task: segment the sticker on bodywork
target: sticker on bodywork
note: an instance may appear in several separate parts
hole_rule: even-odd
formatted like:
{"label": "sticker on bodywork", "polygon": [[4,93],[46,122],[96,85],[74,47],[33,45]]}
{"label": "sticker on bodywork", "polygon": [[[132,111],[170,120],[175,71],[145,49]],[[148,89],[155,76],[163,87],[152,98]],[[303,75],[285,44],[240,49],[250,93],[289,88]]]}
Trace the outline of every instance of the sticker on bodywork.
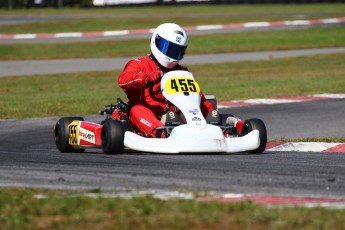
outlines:
{"label": "sticker on bodywork", "polygon": [[68,125],[69,135],[69,143],[70,145],[74,145],[74,146],[78,145],[78,135],[79,121],[74,121]]}
{"label": "sticker on bodywork", "polygon": [[181,77],[183,78],[171,78],[166,81],[165,85],[165,89],[166,89],[168,94],[185,93],[198,93],[200,92],[200,88],[198,83],[193,79],[189,78],[185,78]]}
{"label": "sticker on bodywork", "polygon": [[88,130],[81,127],[79,127],[78,133],[78,137],[80,141],[81,140],[94,144],[96,143],[95,136],[94,132],[92,132]]}
{"label": "sticker on bodywork", "polygon": [[72,121],[74,122],[70,123],[68,127],[69,131],[69,144],[73,146],[83,145],[85,144],[89,145],[89,143],[94,144],[96,143],[95,133],[84,128],[80,126],[82,126],[80,122],[81,121]]}

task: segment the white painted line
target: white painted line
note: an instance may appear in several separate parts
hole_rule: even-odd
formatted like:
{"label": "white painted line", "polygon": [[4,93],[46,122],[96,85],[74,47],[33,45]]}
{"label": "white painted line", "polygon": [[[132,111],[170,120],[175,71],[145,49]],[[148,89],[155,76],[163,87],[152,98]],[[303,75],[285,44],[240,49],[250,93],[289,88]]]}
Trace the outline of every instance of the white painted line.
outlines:
{"label": "white painted line", "polygon": [[198,25],[200,26],[196,26],[196,30],[214,30],[223,29],[223,25]]}
{"label": "white painted line", "polygon": [[240,194],[239,192],[239,194],[233,193],[224,193],[226,194],[222,194],[221,197],[224,198],[242,198],[246,196],[244,194]]}
{"label": "white painted line", "polygon": [[68,33],[57,33],[53,36],[56,38],[65,38],[78,37],[82,37],[83,35],[83,33],[79,32],[72,32]]}
{"label": "white painted line", "polygon": [[305,25],[309,25],[311,24],[309,20],[296,20],[294,21],[285,21],[285,24],[289,26],[296,26]]}
{"label": "white painted line", "polygon": [[337,99],[341,99],[345,98],[345,94],[339,94],[341,93],[337,94],[329,94],[323,93],[325,94],[315,94],[311,96],[318,97],[326,98]]}
{"label": "white painted line", "polygon": [[129,33],[129,31],[127,30],[120,30],[118,31],[105,31],[103,32],[103,36],[117,36],[128,35]]}
{"label": "white painted line", "polygon": [[340,20],[336,18],[330,18],[328,19],[321,19],[320,21],[325,24],[329,24],[338,23],[340,22]]}
{"label": "white painted line", "polygon": [[289,103],[293,103],[302,102],[302,100],[283,99],[271,99],[260,98],[256,99],[252,99],[244,100],[243,102],[251,104],[272,104]]}
{"label": "white painted line", "polygon": [[270,25],[270,23],[268,22],[247,22],[249,23],[244,23],[244,27],[247,28],[254,28],[265,27],[269,27]]}
{"label": "white painted line", "polygon": [[16,34],[15,36],[14,34],[14,39],[35,39],[37,35],[35,34]]}

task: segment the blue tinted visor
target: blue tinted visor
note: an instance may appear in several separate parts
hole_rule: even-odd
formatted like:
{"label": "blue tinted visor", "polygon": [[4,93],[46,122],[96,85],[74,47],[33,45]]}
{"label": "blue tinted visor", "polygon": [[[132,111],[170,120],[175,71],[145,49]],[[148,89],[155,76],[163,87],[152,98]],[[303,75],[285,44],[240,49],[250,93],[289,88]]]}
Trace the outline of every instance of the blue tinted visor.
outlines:
{"label": "blue tinted visor", "polygon": [[158,35],[157,35],[155,39],[155,44],[159,51],[170,58],[177,60],[181,60],[183,57],[185,53],[187,46],[184,46],[176,44],[163,38]]}

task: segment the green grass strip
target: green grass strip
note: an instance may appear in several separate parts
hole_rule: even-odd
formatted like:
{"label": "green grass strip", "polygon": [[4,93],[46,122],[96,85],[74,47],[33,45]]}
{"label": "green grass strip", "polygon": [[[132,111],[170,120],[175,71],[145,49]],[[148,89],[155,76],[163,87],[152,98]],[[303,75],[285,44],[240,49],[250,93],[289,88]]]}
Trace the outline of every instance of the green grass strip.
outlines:
{"label": "green grass strip", "polygon": [[[254,230],[265,229],[341,229],[345,224],[345,209],[293,207],[267,207],[249,202],[230,203],[208,202],[200,202],[192,200],[161,200],[150,197],[138,197],[129,199],[97,197],[91,198],[75,192],[69,195],[65,192],[58,192],[26,189],[0,189],[0,225],[2,230],[13,229],[99,229],[193,229],[201,230],[206,229],[250,229]],[[45,195],[43,199],[35,198],[36,194]]]}
{"label": "green grass strip", "polygon": [[[251,32],[221,34],[189,36],[189,44],[186,55],[191,54],[225,53],[230,52],[260,51],[271,50],[281,50],[328,47],[341,47],[345,46],[345,26],[340,27],[320,28],[314,28],[297,30],[275,31]],[[149,37],[148,39],[103,41],[93,42],[67,43],[41,44],[12,44],[14,45],[4,44],[0,45],[0,60],[21,60],[54,59],[77,58],[106,57],[132,57],[146,55],[149,51]]]}
{"label": "green grass strip", "polygon": [[39,16],[44,15],[76,15],[80,18],[70,18],[63,20],[51,20],[13,25],[4,25],[0,26],[0,33],[8,33],[12,34],[21,33],[43,33],[66,32],[98,31],[109,30],[129,29],[152,28],[163,22],[175,22],[185,26],[212,24],[235,23],[253,21],[297,20],[303,19],[340,17],[344,16],[345,8],[345,4],[298,4],[282,5],[276,4],[272,5],[267,4],[263,5],[201,5],[167,6],[120,7],[97,9],[64,9],[60,10],[54,9],[48,9],[12,10],[0,10],[0,15],[35,15]]}
{"label": "green grass strip", "polygon": [[15,10],[0,9],[1,15],[69,15],[81,15],[90,16],[102,14],[103,15],[119,15],[119,17],[134,17],[137,15],[144,15],[151,14],[156,17],[163,17],[169,15],[174,15],[193,14],[199,17],[206,14],[214,14],[225,13],[230,15],[233,17],[238,15],[267,14],[277,14],[281,15],[285,13],[290,13],[300,18],[305,14],[328,13],[344,13],[345,3],[325,4],[319,4],[315,3],[316,4],[239,4],[220,4],[222,5],[212,4],[186,5],[152,6],[142,6],[120,7],[98,8],[65,8],[61,9],[51,8],[33,8],[29,10],[25,9],[13,9]]}
{"label": "green grass strip", "polygon": [[[239,100],[244,99],[299,95],[306,95],[320,93],[335,93],[344,92],[345,86],[345,54],[331,54],[314,56],[267,60],[261,61],[200,65],[189,66],[190,71],[194,74],[204,93],[216,95],[218,100]],[[121,71],[106,71],[102,72],[93,72],[45,75],[26,77],[16,77],[0,78],[0,118],[18,118],[75,115],[96,114],[105,104],[114,103],[116,97],[126,98],[123,92],[117,85],[117,77]]]}

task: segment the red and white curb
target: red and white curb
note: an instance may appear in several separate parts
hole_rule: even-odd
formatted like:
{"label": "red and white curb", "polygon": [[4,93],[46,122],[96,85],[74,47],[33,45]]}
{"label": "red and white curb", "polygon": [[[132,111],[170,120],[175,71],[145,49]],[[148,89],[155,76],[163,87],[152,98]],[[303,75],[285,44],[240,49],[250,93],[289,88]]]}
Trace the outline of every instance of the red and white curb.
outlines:
{"label": "red and white curb", "polygon": [[[345,198],[339,197],[318,197],[296,196],[288,196],[266,195],[251,195],[227,193],[223,194],[212,194],[208,195],[202,194],[194,194],[189,192],[167,191],[143,190],[145,191],[119,192],[121,193],[102,194],[96,193],[98,194],[88,193],[84,195],[91,198],[97,198],[101,197],[108,198],[121,198],[130,199],[136,197],[152,196],[153,198],[163,200],[194,200],[198,202],[212,202],[229,203],[244,202],[249,201],[261,205],[278,206],[282,205],[291,206],[318,207],[345,208]],[[40,199],[49,197],[38,195],[37,194],[36,198]]]}
{"label": "red and white curb", "polygon": [[345,93],[338,93],[336,94],[317,94],[305,96],[291,96],[272,98],[262,98],[243,100],[222,101],[217,103],[217,107],[220,108],[243,107],[241,106],[265,105],[274,104],[295,103],[301,102],[316,101],[322,100],[337,99],[344,99],[345,97]]}
{"label": "red and white curb", "polygon": [[[339,93],[337,94],[317,94],[306,96],[292,96],[272,98],[263,98],[243,100],[223,101],[217,103],[217,108],[227,108],[248,106],[261,105],[281,104],[288,103],[295,103],[313,101],[327,100],[334,99],[345,99],[345,93]],[[294,151],[295,152],[314,152],[337,153],[345,153],[345,143],[335,143],[313,142],[268,142],[267,146],[265,151],[271,152],[275,151],[288,152]]]}
{"label": "red and white curb", "polygon": [[333,153],[345,153],[345,143],[336,143],[314,142],[269,142],[268,141],[267,146],[265,151],[270,152],[314,152]]}
{"label": "red and white curb", "polygon": [[[307,20],[300,20],[265,22],[253,22],[230,24],[201,25],[195,26],[189,26],[183,28],[187,31],[207,31],[227,29],[249,29],[283,27],[309,26],[314,25],[329,25],[340,24],[345,23],[345,17],[338,18],[317,19]],[[149,29],[123,30],[108,31],[94,32],[77,32],[57,33],[51,34],[47,33],[29,34],[0,34],[0,40],[11,39],[49,39],[70,38],[93,37],[115,37],[129,35],[140,35],[149,34],[153,33],[154,29]]]}
{"label": "red and white curb", "polygon": [[196,200],[203,201],[215,201],[223,203],[232,203],[239,202],[250,201],[256,204],[267,205],[282,205],[294,206],[317,207],[322,207],[345,208],[345,198],[323,197],[308,197],[286,196],[262,195],[255,195],[233,194],[224,194],[218,197],[201,197]]}
{"label": "red and white curb", "polygon": [[[196,194],[189,192],[170,191],[150,190],[138,190],[136,191],[127,191],[121,192],[119,191],[111,193],[85,193],[84,196],[91,198],[115,198],[132,199],[132,198],[149,196],[161,200],[194,200],[198,202],[209,202],[230,203],[245,202],[249,201],[259,205],[278,206],[278,207],[282,205],[287,206],[319,207],[338,208],[345,208],[345,197],[329,197],[295,196],[269,195],[255,195],[236,193],[227,193],[221,194],[217,193],[203,194]],[[49,199],[49,196],[44,194],[37,194],[33,196],[37,199]]]}

